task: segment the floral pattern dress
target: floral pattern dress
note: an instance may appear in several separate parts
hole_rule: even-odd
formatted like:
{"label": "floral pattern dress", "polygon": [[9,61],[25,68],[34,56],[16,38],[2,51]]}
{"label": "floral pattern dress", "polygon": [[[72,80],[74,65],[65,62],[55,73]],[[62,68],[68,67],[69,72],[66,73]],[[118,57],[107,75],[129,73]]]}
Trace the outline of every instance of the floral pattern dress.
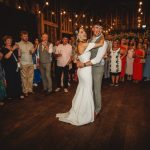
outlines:
{"label": "floral pattern dress", "polygon": [[110,72],[113,73],[120,73],[121,71],[121,63],[120,52],[120,48],[117,50],[115,50],[111,49],[110,52]]}

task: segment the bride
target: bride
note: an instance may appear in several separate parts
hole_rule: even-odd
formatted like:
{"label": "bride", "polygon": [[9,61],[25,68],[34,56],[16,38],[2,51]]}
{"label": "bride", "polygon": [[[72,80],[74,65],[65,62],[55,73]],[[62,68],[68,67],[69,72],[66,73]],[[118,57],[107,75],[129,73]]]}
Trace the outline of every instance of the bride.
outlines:
{"label": "bride", "polygon": [[[76,93],[74,97],[72,102],[72,106],[69,112],[65,113],[56,114],[56,116],[59,120],[60,121],[72,124],[73,125],[79,126],[87,124],[91,122],[94,122],[94,104],[92,86],[92,70],[91,66],[87,66],[89,67],[79,68],[77,72],[79,80],[79,83],[77,88]],[[103,46],[104,40],[105,39],[100,40],[100,42],[98,43],[87,43],[87,35],[84,29],[80,27],[79,32],[77,37],[78,39],[78,44],[77,49],[78,59],[82,62],[84,63],[90,61],[91,54],[90,51],[91,50],[94,48],[100,47]]]}

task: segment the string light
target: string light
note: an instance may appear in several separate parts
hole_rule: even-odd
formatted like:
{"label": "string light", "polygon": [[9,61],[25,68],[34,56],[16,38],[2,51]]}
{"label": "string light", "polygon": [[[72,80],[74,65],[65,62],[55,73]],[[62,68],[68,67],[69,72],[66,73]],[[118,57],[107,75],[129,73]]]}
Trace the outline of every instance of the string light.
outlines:
{"label": "string light", "polygon": [[46,0],[45,5],[48,6],[49,4],[48,0],[47,2]]}
{"label": "string light", "polygon": [[50,13],[53,15],[55,15],[55,12]]}
{"label": "string light", "polygon": [[18,9],[21,9],[21,6],[19,4]]}
{"label": "string light", "polygon": [[76,13],[75,18],[78,18],[78,15]]}
{"label": "string light", "polygon": [[84,13],[82,17],[85,18],[86,17]]}
{"label": "string light", "polygon": [[72,22],[72,19],[69,19],[69,22]]}
{"label": "string light", "polygon": [[139,1],[139,5],[142,5],[144,3],[140,2]]}
{"label": "string light", "polygon": [[38,13],[41,14],[41,11],[39,9]]}
{"label": "string light", "polygon": [[64,16],[66,13],[66,11],[63,11]]}
{"label": "string light", "polygon": [[78,24],[79,23],[75,23],[76,27]]}

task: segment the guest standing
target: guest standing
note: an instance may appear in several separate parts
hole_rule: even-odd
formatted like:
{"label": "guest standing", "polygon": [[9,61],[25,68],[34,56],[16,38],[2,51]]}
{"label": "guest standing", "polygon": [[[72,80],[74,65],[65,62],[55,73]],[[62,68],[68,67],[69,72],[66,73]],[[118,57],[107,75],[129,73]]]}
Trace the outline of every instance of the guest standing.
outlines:
{"label": "guest standing", "polygon": [[113,42],[113,47],[110,51],[110,72],[112,81],[111,86],[119,86],[119,78],[121,71],[121,65],[122,61],[121,63],[120,50],[120,41],[116,40]]}
{"label": "guest standing", "polygon": [[41,75],[40,71],[38,67],[38,52],[39,40],[37,37],[34,42],[34,47],[35,51],[32,56],[34,65],[34,75],[33,82],[33,86],[37,87],[38,85],[41,81]]}
{"label": "guest standing", "polygon": [[3,38],[5,47],[2,48],[3,57],[2,62],[4,68],[6,81],[7,87],[6,85],[7,97],[9,99],[19,98],[23,99],[25,97],[22,94],[22,88],[21,84],[20,69],[18,53],[18,45],[14,44],[16,45],[12,46],[12,37],[10,36],[6,36]]}
{"label": "guest standing", "polygon": [[109,35],[107,36],[107,40],[106,40],[108,45],[106,55],[104,56],[105,60],[104,71],[104,78],[107,78],[105,79],[110,78],[110,59],[109,54],[110,56],[110,51],[112,48],[112,37],[113,36]]}
{"label": "guest standing", "polygon": [[124,38],[122,38],[121,41],[120,52],[121,56],[122,66],[120,75],[120,79],[123,83],[124,81],[125,74],[126,68],[126,59],[127,51],[128,47],[126,43],[126,39]]}
{"label": "guest standing", "polygon": [[61,76],[63,72],[64,76],[64,84],[63,82],[64,88],[64,92],[67,93],[68,91],[68,79],[69,67],[69,63],[70,63],[72,59],[71,60],[72,52],[72,47],[69,43],[68,45],[68,39],[69,38],[65,37],[63,39],[63,44],[61,44],[57,47],[55,55],[56,55],[57,59],[56,77],[57,87],[55,91],[57,92],[60,91],[61,83]]}
{"label": "guest standing", "polygon": [[39,59],[39,63],[42,79],[44,90],[47,94],[51,94],[52,90],[52,86],[51,71],[52,54],[53,52],[53,44],[49,42],[48,41],[48,34],[44,33],[43,35],[42,33],[42,41],[39,45],[38,50]]}
{"label": "guest standing", "polygon": [[146,53],[146,61],[144,69],[144,73],[143,76],[145,77],[145,81],[150,81],[150,46],[149,44],[148,49]]}
{"label": "guest standing", "polygon": [[28,41],[30,40],[29,39],[28,32],[24,31],[22,31],[21,34],[21,41],[18,43],[19,47],[20,55],[21,71],[21,76],[22,82],[23,92],[25,96],[28,96],[29,93],[33,93],[33,81],[34,71],[34,67],[32,57],[33,52],[34,54],[34,47],[32,43]]}
{"label": "guest standing", "polygon": [[133,59],[134,51],[134,45],[131,44],[129,47],[129,49],[127,53],[127,59],[126,68],[127,80],[132,80],[133,72],[133,67],[134,57]]}
{"label": "guest standing", "polygon": [[3,102],[6,97],[6,92],[5,88],[6,84],[5,75],[4,71],[2,67],[1,60],[3,56],[3,55],[0,51],[0,106],[3,106],[4,104],[4,102]]}
{"label": "guest standing", "polygon": [[137,50],[136,48],[134,56],[133,71],[133,79],[135,83],[137,83],[142,80],[143,74],[143,60],[145,56],[145,50],[144,52],[143,47],[141,43],[138,43]]}

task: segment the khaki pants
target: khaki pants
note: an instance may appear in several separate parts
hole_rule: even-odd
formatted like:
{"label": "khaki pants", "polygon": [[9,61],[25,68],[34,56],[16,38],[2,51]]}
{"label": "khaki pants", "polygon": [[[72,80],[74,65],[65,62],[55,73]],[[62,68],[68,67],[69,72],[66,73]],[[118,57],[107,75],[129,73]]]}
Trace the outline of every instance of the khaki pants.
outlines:
{"label": "khaki pants", "polygon": [[32,65],[22,65],[21,68],[21,75],[22,83],[23,93],[33,92],[33,82],[34,70],[34,66]]}
{"label": "khaki pants", "polygon": [[50,93],[52,90],[52,86],[51,71],[51,63],[42,64],[41,62],[40,67],[40,68],[42,79],[44,90],[48,90]]}

